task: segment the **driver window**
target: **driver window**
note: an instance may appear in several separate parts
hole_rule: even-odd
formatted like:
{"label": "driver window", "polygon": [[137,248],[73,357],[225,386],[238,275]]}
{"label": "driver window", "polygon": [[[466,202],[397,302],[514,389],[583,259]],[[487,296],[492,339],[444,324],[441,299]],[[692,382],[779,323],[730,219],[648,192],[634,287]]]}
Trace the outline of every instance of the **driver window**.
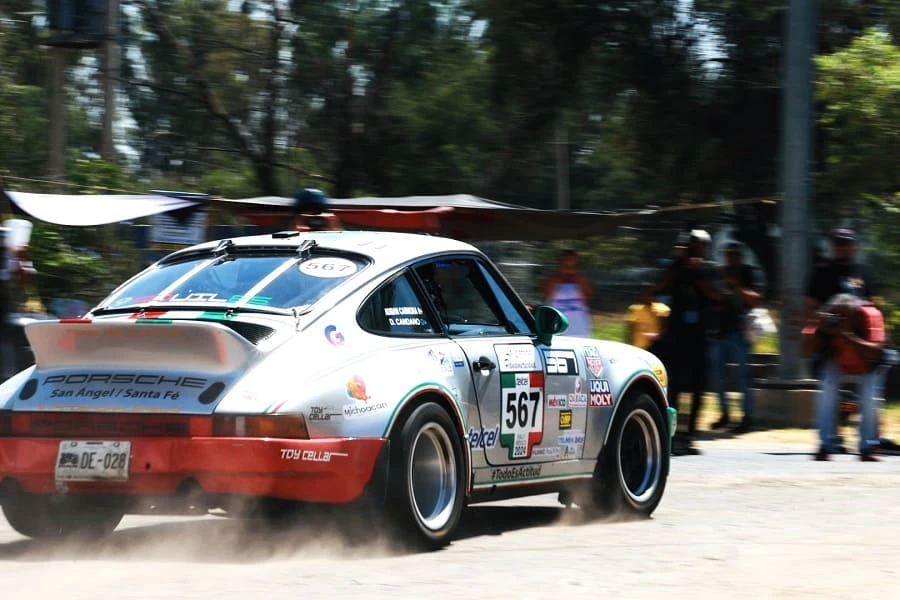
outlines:
{"label": "driver window", "polygon": [[431,324],[423,304],[408,275],[403,275],[384,285],[369,298],[360,310],[358,317],[359,325],[364,329],[374,333],[392,335],[409,335],[436,334],[436,328]]}
{"label": "driver window", "polygon": [[427,263],[415,269],[451,335],[462,336],[492,336],[519,333],[506,316],[477,262],[470,259],[445,259]]}

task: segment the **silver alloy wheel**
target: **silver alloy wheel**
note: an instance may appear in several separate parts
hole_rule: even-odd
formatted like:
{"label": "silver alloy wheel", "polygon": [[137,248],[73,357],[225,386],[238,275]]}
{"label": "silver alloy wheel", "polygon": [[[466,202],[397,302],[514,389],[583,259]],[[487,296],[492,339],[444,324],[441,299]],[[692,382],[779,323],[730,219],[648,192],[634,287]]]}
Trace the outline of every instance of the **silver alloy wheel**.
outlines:
{"label": "silver alloy wheel", "polygon": [[662,444],[657,423],[647,411],[641,408],[632,411],[625,419],[619,441],[618,453],[620,482],[624,491],[632,503],[641,504],[652,498],[659,484],[662,471]]}
{"label": "silver alloy wheel", "polygon": [[410,495],[417,518],[424,527],[432,531],[440,530],[449,522],[455,507],[458,481],[455,455],[451,441],[446,431],[436,423],[431,422],[423,425],[415,435],[408,465],[408,483]]}

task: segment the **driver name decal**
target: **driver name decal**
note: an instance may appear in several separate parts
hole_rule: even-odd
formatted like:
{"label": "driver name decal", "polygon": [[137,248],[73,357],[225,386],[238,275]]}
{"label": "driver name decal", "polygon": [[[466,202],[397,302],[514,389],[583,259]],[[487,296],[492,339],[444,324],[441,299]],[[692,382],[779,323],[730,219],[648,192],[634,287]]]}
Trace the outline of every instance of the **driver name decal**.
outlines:
{"label": "driver name decal", "polygon": [[501,373],[501,396],[503,404],[503,416],[501,420],[500,445],[508,449],[509,460],[531,458],[533,446],[541,443],[543,436],[544,401],[543,394],[544,377],[542,372],[533,372],[529,373]]}

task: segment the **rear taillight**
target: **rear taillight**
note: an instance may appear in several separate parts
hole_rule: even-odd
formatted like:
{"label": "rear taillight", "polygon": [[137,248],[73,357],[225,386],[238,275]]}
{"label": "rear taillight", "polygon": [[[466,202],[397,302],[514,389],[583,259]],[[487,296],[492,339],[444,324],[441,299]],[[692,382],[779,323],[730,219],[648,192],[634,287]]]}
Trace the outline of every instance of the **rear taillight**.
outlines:
{"label": "rear taillight", "polygon": [[224,437],[277,438],[302,439],[310,439],[304,416],[300,414],[274,414],[272,415],[213,415],[213,435]]}

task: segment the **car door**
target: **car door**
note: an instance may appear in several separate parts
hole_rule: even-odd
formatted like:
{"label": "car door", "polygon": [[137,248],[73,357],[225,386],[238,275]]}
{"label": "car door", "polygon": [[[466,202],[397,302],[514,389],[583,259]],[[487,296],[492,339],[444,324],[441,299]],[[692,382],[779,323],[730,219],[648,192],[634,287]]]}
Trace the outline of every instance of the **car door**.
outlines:
{"label": "car door", "polygon": [[490,465],[511,465],[581,457],[587,400],[580,364],[574,346],[563,344],[549,347],[537,344],[532,323],[525,308],[491,267],[478,257],[454,257],[430,261],[416,268],[450,336],[463,349],[471,373],[482,425],[480,431],[470,432],[470,446],[474,452],[483,451]]}

